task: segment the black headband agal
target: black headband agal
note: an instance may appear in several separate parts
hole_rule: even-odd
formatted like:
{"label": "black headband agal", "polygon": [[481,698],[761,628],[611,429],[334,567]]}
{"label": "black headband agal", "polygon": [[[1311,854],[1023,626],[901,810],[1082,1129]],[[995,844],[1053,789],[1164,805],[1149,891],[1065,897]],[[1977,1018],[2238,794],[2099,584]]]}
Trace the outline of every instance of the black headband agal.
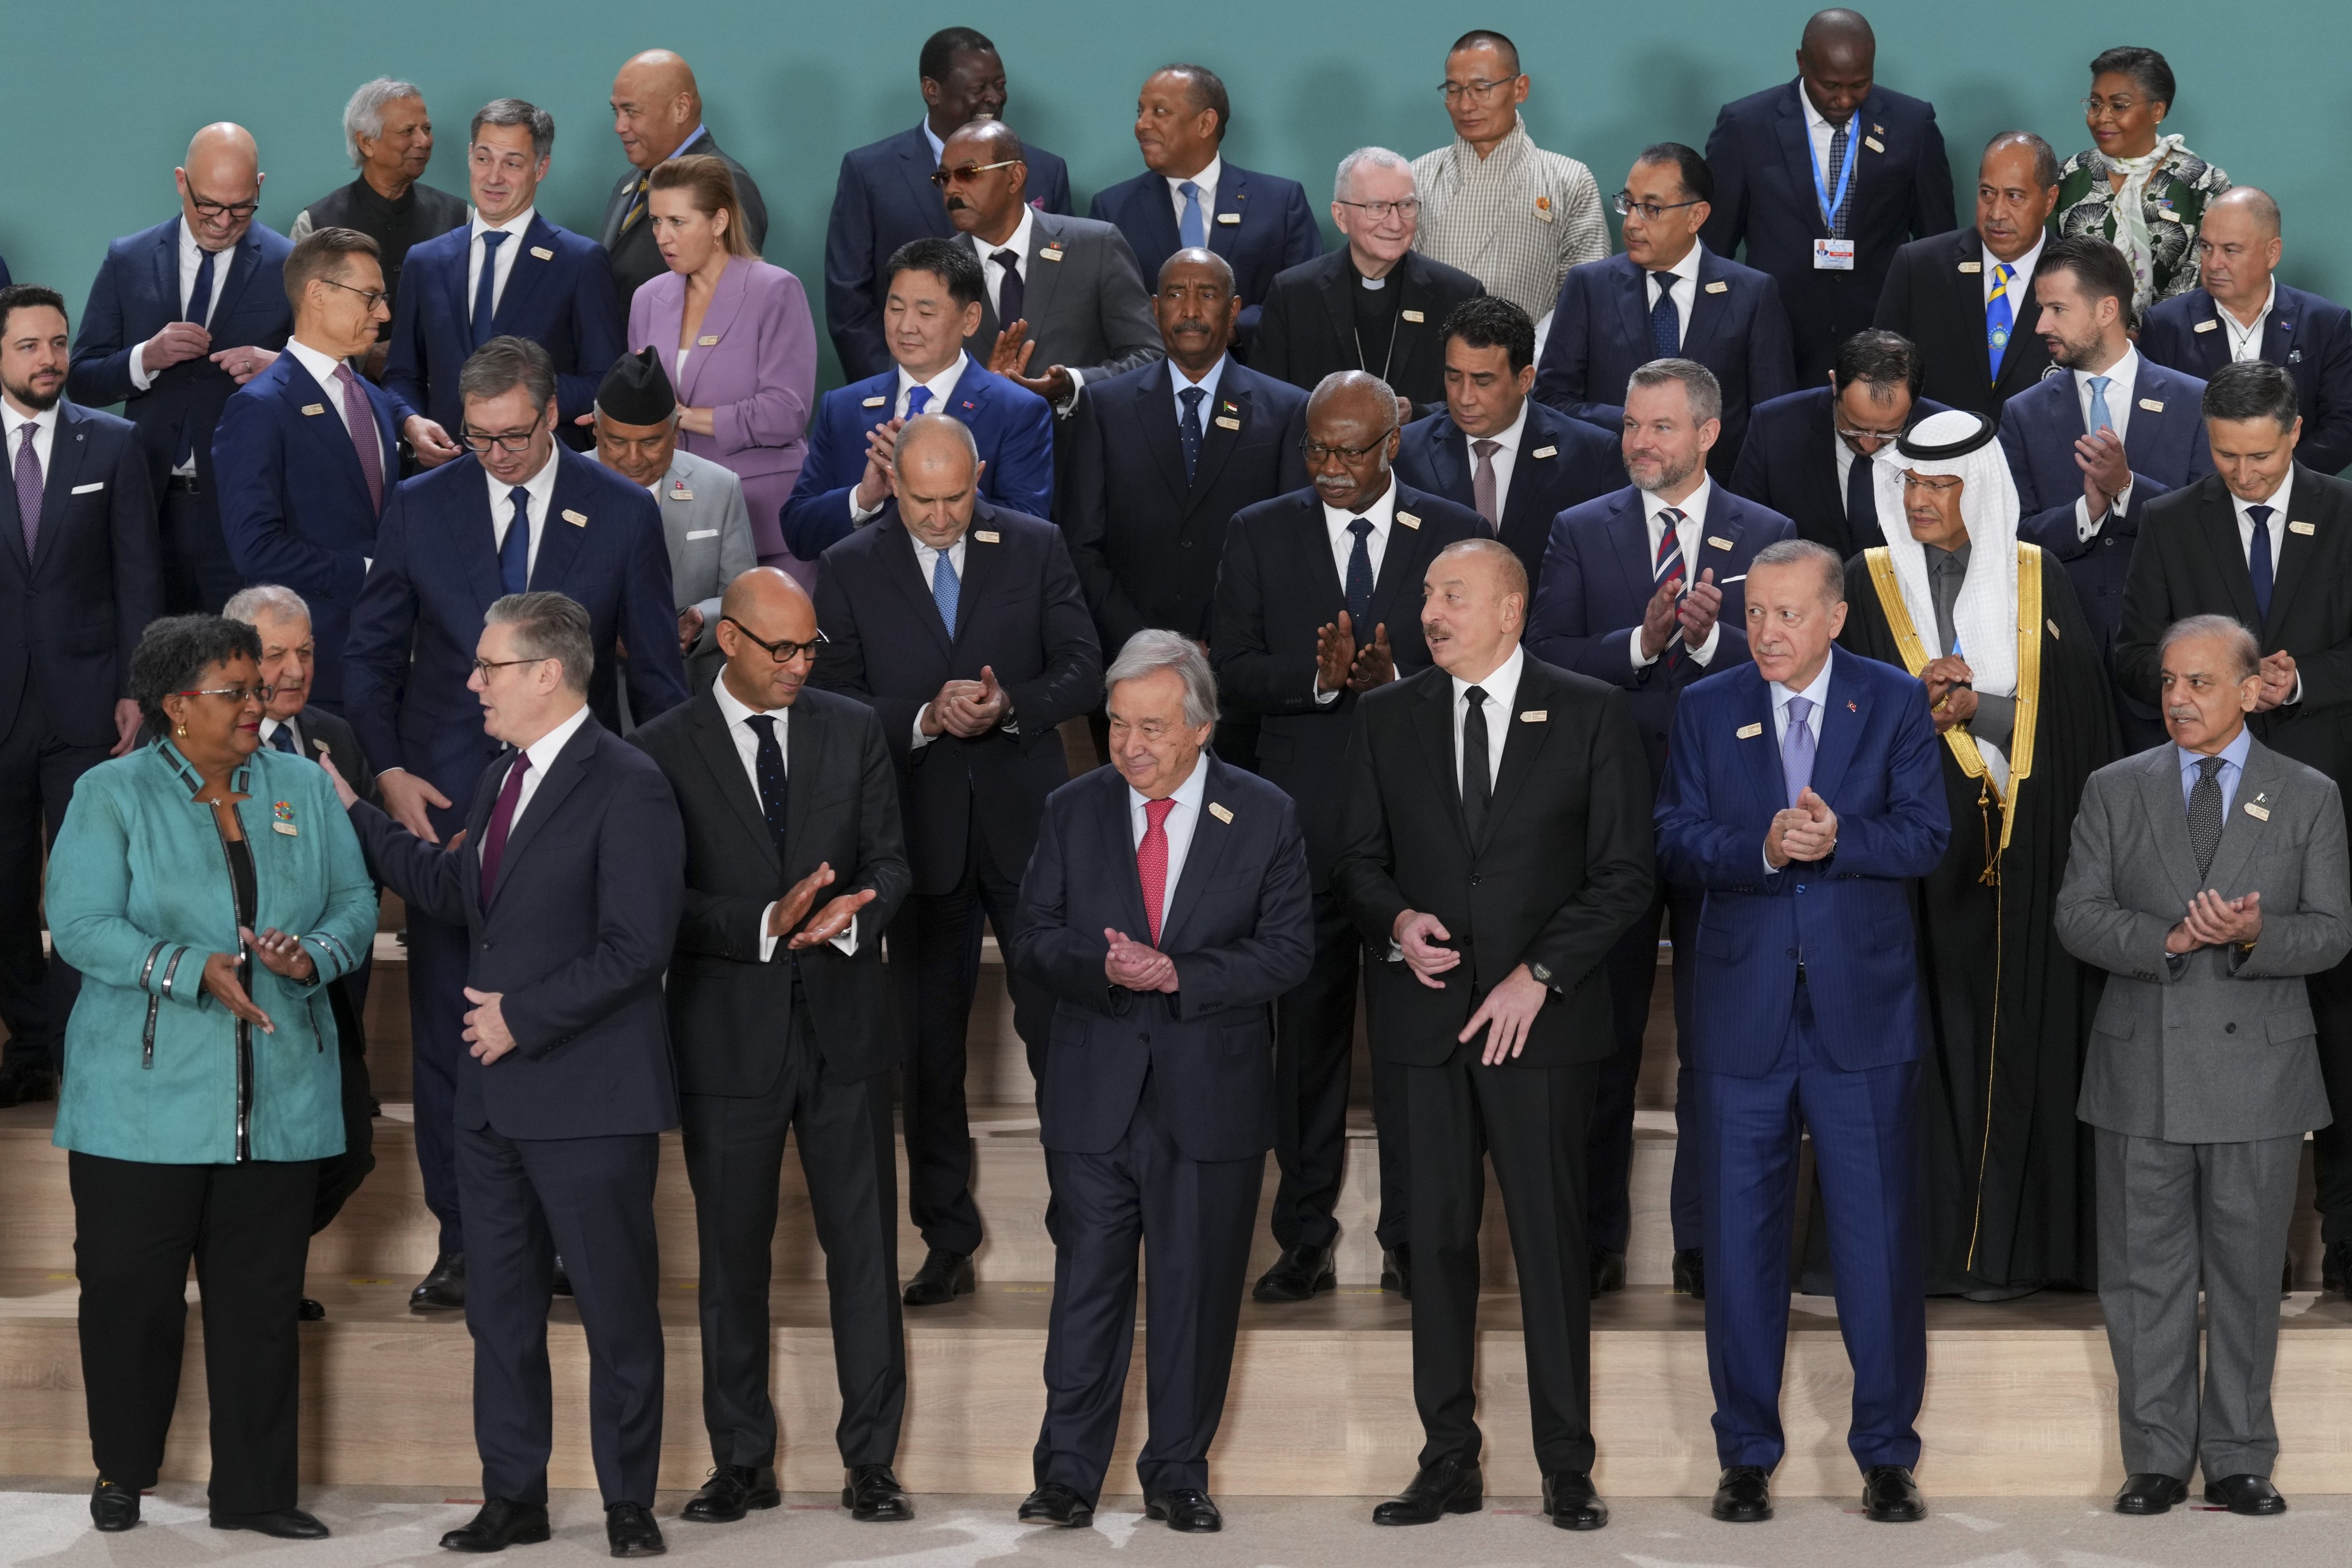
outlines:
{"label": "black headband agal", "polygon": [[[1968,455],[1993,443],[1998,437],[1998,426],[1992,419],[1979,413],[1973,415],[1977,426],[1962,438],[1937,444],[1927,444],[1917,438],[1917,426],[1898,438],[1895,448],[1902,457],[1922,460],[1948,460]],[[1937,415],[1930,417],[1939,419],[1945,416]]]}

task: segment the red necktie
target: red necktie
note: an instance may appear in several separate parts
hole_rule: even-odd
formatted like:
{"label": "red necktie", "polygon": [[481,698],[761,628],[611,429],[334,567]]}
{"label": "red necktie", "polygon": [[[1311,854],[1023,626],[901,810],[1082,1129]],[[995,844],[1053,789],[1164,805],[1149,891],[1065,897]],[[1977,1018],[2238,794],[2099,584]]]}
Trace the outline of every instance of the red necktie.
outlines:
{"label": "red necktie", "polygon": [[480,898],[483,908],[488,909],[493,895],[500,866],[525,777],[531,764],[527,752],[518,752],[508,774],[486,829],[481,854]]}
{"label": "red necktie", "polygon": [[1156,946],[1160,940],[1169,859],[1169,846],[1163,822],[1175,804],[1171,797],[1146,802],[1147,826],[1137,850],[1137,866],[1152,944]]}

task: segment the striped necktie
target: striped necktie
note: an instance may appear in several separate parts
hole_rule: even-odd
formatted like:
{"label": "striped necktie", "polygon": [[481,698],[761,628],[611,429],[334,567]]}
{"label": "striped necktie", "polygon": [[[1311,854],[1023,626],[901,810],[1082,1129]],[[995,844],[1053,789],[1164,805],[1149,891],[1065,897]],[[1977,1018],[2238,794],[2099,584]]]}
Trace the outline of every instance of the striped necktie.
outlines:
{"label": "striped necktie", "polygon": [[2008,263],[1995,262],[1995,283],[1986,306],[1988,354],[1990,382],[1998,383],[2006,349],[2010,342],[2014,325],[2013,307],[2009,291],[2015,276]]}

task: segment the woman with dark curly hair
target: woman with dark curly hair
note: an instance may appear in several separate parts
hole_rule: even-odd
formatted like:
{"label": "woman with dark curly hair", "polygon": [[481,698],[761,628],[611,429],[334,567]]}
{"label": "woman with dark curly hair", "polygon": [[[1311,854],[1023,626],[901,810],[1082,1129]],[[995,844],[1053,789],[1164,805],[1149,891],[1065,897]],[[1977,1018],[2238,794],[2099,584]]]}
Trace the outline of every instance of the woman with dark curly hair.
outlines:
{"label": "woman with dark curly hair", "polygon": [[188,1266],[194,1259],[202,1297],[210,1413],[212,1525],[291,1539],[321,1538],[326,1527],[297,1507],[298,1318],[319,1163],[343,1147],[340,1065],[325,984],[355,969],[372,940],[377,904],[359,846],[327,773],[310,760],[259,747],[264,689],[253,627],[214,616],[188,616],[152,623],[131,660],[129,688],[160,740],[82,775],[50,855],[45,900],[57,952],[83,977],[69,1021],[54,1142],[67,1150],[75,1215],[81,1360],[98,1478],[90,1505],[97,1529],[121,1531],[138,1523],[141,1490],[155,1482],[180,1381]]}
{"label": "woman with dark curly hair", "polygon": [[2200,278],[2194,246],[2205,205],[2231,184],[2226,174],[2186,148],[2182,136],[2158,133],[2174,100],[2176,80],[2165,58],[2155,49],[2127,46],[2107,49],[2091,62],[2092,93],[2083,101],[2095,147],[2070,157],[2061,167],[2059,204],[2052,226],[2060,236],[2085,236],[2106,239],[2125,254],[2135,278],[2134,315],[2196,286]]}

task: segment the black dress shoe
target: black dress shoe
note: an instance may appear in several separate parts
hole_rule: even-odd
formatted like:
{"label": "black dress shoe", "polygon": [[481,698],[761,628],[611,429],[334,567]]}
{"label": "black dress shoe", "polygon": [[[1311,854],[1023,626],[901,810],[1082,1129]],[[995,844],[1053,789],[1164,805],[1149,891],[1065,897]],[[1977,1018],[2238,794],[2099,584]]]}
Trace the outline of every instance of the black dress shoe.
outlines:
{"label": "black dress shoe", "polygon": [[1408,1303],[1412,1299],[1412,1271],[1409,1247],[1404,1247],[1383,1249],[1380,1289],[1385,1292],[1394,1292]]}
{"label": "black dress shoe", "polygon": [[1727,1468],[1722,1473],[1710,1508],[1713,1519],[1727,1522],[1762,1522],[1773,1517],[1769,1473],[1759,1466],[1739,1465]]}
{"label": "black dress shoe", "polygon": [[1885,1464],[1869,1468],[1864,1474],[1863,1501],[1865,1514],[1872,1521],[1881,1522],[1911,1522],[1926,1519],[1928,1509],[1908,1467]]}
{"label": "black dress shoe", "polygon": [[1609,1522],[1608,1506],[1599,1498],[1588,1473],[1562,1472],[1543,1477],[1543,1510],[1557,1527],[1576,1531],[1591,1531],[1602,1528]]}
{"label": "black dress shoe", "polygon": [[2280,1514],[2287,1510],[2287,1502],[2266,1477],[2250,1474],[2242,1474],[2208,1480],[2204,1492],[2205,1501],[2224,1506],[2233,1514],[2258,1517]]}
{"label": "black dress shoe", "polygon": [[409,1304],[412,1310],[457,1310],[465,1305],[466,1276],[463,1252],[440,1253],[431,1270],[411,1293]]}
{"label": "black dress shoe", "polygon": [[706,1484],[683,1506],[680,1518],[695,1522],[730,1522],[741,1520],[750,1510],[778,1508],[782,1500],[773,1468],[725,1465],[715,1468]]}
{"label": "black dress shoe", "polygon": [[1706,1296],[1705,1252],[1700,1247],[1675,1250],[1672,1262],[1672,1291],[1703,1300]]}
{"label": "black dress shoe", "polygon": [[574,1297],[574,1291],[560,1253],[554,1258],[551,1277],[551,1295],[559,1297]]}
{"label": "black dress shoe", "polygon": [[299,1509],[288,1509],[240,1514],[210,1513],[209,1521],[212,1529],[226,1531],[247,1531],[279,1539],[293,1540],[318,1540],[327,1538],[331,1533],[328,1528],[313,1516]]}
{"label": "black dress shoe", "polygon": [[1299,1302],[1337,1287],[1331,1247],[1301,1244],[1286,1248],[1272,1267],[1255,1283],[1252,1299],[1263,1302]]}
{"label": "black dress shoe", "polygon": [[52,1100],[56,1097],[58,1079],[55,1070],[46,1063],[20,1058],[0,1063],[0,1108]]}
{"label": "black dress shoe", "polygon": [[1626,1287],[1625,1253],[1595,1246],[1591,1248],[1591,1297],[1595,1300],[1607,1293],[1622,1292]]}
{"label": "black dress shoe", "polygon": [[1048,1482],[1038,1487],[1020,1504],[1017,1518],[1024,1522],[1045,1522],[1071,1528],[1086,1528],[1091,1525],[1094,1514],[1093,1506],[1063,1483]]}
{"label": "black dress shoe", "polygon": [[667,1548],[655,1520],[648,1508],[629,1501],[607,1505],[606,1531],[610,1555],[615,1558],[648,1557],[665,1554]]}
{"label": "black dress shoe", "polygon": [[2321,1274],[2323,1289],[2339,1295],[2352,1295],[2352,1241],[2339,1240],[2326,1244],[2323,1252]]}
{"label": "black dress shoe", "polygon": [[442,1549],[472,1553],[498,1552],[511,1545],[546,1542],[551,1536],[545,1505],[530,1505],[493,1498],[487,1500],[469,1524],[444,1534],[438,1542]]}
{"label": "black dress shoe", "polygon": [[842,1492],[842,1505],[850,1510],[853,1519],[861,1521],[905,1521],[915,1517],[911,1502],[888,1464],[867,1464],[852,1468]]}
{"label": "black dress shoe", "polygon": [[1146,1516],[1152,1521],[1165,1521],[1172,1531],[1182,1532],[1214,1532],[1222,1531],[1222,1515],[1217,1507],[1205,1492],[1196,1489],[1179,1488],[1156,1496],[1147,1497]]}
{"label": "black dress shoe", "polygon": [[1436,1521],[1444,1515],[1480,1511],[1483,1508],[1483,1474],[1477,1464],[1464,1465],[1454,1459],[1444,1459],[1422,1468],[1401,1494],[1376,1506],[1371,1518],[1374,1524],[1394,1526],[1424,1524]]}
{"label": "black dress shoe", "polygon": [[2160,1515],[2187,1500],[2189,1491],[2186,1480],[2158,1473],[2135,1473],[2128,1476],[2115,1500],[2114,1510],[2119,1514],[2146,1516]]}
{"label": "black dress shoe", "polygon": [[313,1299],[304,1297],[298,1303],[298,1321],[323,1321],[327,1315],[324,1305]]}
{"label": "black dress shoe", "polygon": [[90,1500],[90,1510],[94,1527],[101,1532],[120,1532],[131,1530],[140,1522],[140,1492],[101,1478],[95,1483]]}
{"label": "black dress shoe", "polygon": [[971,1255],[932,1248],[916,1276],[906,1285],[901,1300],[908,1307],[935,1306],[949,1303],[956,1296],[973,1292],[976,1281]]}

